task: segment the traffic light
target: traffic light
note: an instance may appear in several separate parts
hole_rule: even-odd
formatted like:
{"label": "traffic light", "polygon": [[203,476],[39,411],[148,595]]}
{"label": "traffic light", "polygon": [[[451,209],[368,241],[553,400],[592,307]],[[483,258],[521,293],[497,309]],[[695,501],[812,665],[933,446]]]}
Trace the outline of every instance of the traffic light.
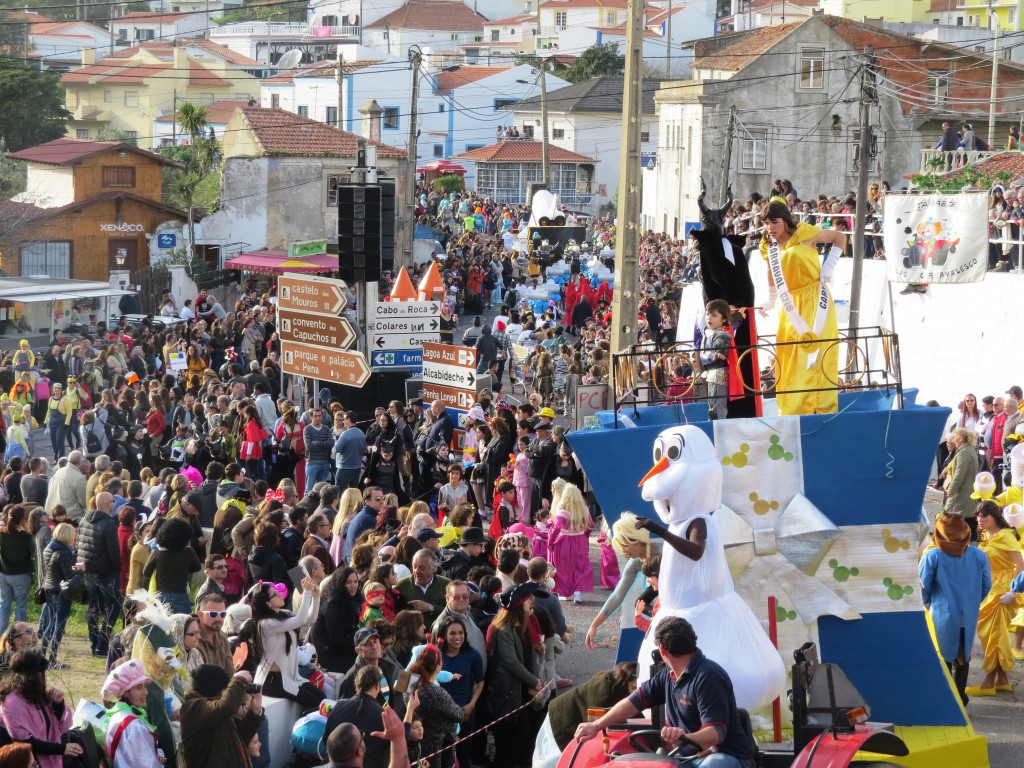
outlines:
{"label": "traffic light", "polygon": [[338,186],[339,214],[338,236],[339,256],[339,269],[342,279],[351,284],[379,281],[381,272],[381,188],[377,186],[355,185],[350,184]]}

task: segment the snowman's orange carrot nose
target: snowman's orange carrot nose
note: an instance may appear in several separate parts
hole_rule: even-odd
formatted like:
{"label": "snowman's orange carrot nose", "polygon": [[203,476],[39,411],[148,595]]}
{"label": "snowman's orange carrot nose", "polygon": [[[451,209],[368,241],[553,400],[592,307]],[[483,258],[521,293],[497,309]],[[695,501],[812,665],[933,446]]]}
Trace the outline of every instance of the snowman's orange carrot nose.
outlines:
{"label": "snowman's orange carrot nose", "polygon": [[637,486],[641,488],[646,481],[667,469],[669,465],[669,461],[667,457],[663,456],[650,470],[642,479]]}

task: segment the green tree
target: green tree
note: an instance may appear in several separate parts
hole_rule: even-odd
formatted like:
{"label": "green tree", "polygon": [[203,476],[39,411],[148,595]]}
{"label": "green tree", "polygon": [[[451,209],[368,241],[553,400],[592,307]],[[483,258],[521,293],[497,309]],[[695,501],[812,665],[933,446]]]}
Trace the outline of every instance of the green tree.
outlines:
{"label": "green tree", "polygon": [[618,52],[618,45],[614,43],[606,43],[588,48],[560,76],[564,79],[574,83],[582,82],[595,77],[608,76],[623,76],[625,65],[625,57]]}
{"label": "green tree", "polygon": [[447,194],[453,192],[461,192],[464,188],[464,176],[457,174],[445,174],[434,179],[432,183],[433,187],[438,191]]}
{"label": "green tree", "polygon": [[0,137],[12,151],[16,151],[52,140],[66,135],[65,123],[72,115],[63,107],[63,90],[59,82],[60,73],[49,70],[44,71],[35,66],[5,58],[0,58],[0,113]]}
{"label": "green tree", "polygon": [[25,190],[26,186],[27,166],[25,162],[8,157],[7,149],[2,140],[0,140],[0,199],[9,199]]}
{"label": "green tree", "polygon": [[[189,265],[194,258],[195,229],[193,210],[201,202],[207,202],[212,187],[219,191],[219,174],[214,173],[217,169],[218,143],[207,136],[210,127],[205,106],[184,102],[179,103],[175,118],[182,131],[189,136],[190,143],[185,146],[163,148],[160,153],[181,163],[182,167],[172,167],[165,170],[164,184],[169,202],[188,211],[189,237],[186,264]],[[217,198],[215,193],[210,203],[215,204]]]}
{"label": "green tree", "polygon": [[9,10],[0,10],[0,55],[18,59],[25,57],[27,51],[28,35],[28,25],[25,14]]}
{"label": "green tree", "polygon": [[115,128],[109,127],[97,131],[96,140],[103,141],[125,143],[137,146],[137,139],[131,137],[125,132]]}

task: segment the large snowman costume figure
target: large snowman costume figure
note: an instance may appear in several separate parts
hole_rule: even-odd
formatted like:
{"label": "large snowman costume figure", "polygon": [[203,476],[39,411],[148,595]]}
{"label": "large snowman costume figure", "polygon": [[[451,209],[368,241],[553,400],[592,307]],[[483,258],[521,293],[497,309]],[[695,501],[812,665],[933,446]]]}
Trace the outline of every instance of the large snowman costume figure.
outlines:
{"label": "large snowman costume figure", "polygon": [[748,605],[735,591],[720,535],[712,514],[721,504],[723,472],[709,437],[697,427],[688,425],[663,430],[655,441],[653,453],[655,464],[640,483],[644,500],[651,502],[667,529],[652,521],[647,526],[665,538],[659,581],[660,607],[641,646],[639,658],[641,682],[649,676],[651,653],[656,648],[654,637],[659,622],[670,615],[684,618],[694,627],[702,653],[722,666],[731,678],[738,706],[751,711],[760,709],[785,692],[786,676],[784,662]]}

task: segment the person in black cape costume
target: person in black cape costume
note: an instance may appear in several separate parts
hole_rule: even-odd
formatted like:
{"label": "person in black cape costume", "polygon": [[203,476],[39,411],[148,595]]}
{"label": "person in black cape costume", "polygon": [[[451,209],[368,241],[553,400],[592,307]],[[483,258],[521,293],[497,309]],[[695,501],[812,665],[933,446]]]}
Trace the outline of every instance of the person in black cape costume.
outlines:
{"label": "person in black cape costume", "polygon": [[[723,234],[724,218],[733,201],[731,185],[726,188],[727,199],[722,208],[708,208],[704,202],[706,188],[702,177],[698,204],[702,228],[690,232],[696,240],[700,256],[700,272],[705,305],[711,300],[722,299],[742,312],[742,318],[734,333],[736,353],[740,357],[750,346],[755,292],[744,250],[745,237]],[[757,402],[755,396],[744,389],[744,397],[729,400],[728,418],[753,417],[757,415]],[[741,376],[748,387],[757,387],[755,375],[756,352],[744,357],[740,364]]]}

